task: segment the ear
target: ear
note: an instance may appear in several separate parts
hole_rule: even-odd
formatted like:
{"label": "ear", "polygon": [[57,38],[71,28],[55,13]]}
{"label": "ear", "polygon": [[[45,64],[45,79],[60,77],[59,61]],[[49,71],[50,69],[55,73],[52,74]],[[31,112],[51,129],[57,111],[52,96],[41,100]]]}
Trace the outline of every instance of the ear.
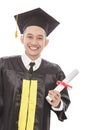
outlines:
{"label": "ear", "polygon": [[21,35],[20,40],[23,45],[24,43],[24,37],[25,36]]}
{"label": "ear", "polygon": [[47,46],[49,42],[49,39],[46,39],[45,44],[45,46]]}

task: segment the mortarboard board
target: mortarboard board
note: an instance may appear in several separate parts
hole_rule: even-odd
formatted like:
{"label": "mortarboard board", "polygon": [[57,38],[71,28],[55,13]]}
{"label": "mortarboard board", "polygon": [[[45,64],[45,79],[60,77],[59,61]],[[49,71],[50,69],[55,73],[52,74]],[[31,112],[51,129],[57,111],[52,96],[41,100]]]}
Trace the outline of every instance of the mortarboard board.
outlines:
{"label": "mortarboard board", "polygon": [[18,26],[21,34],[23,34],[24,29],[29,26],[39,26],[45,30],[47,36],[54,30],[59,23],[58,21],[48,14],[43,10],[40,8],[35,8],[37,9],[30,10],[30,11],[19,14],[18,14],[14,16],[16,20]]}

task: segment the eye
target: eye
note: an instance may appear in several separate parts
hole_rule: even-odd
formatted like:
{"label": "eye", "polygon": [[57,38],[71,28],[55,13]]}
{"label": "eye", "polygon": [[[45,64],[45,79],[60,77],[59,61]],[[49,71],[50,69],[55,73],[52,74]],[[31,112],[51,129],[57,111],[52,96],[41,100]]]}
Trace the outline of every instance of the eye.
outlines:
{"label": "eye", "polygon": [[30,39],[34,38],[30,35],[26,36]]}
{"label": "eye", "polygon": [[43,37],[39,37],[36,39],[40,40],[43,40]]}

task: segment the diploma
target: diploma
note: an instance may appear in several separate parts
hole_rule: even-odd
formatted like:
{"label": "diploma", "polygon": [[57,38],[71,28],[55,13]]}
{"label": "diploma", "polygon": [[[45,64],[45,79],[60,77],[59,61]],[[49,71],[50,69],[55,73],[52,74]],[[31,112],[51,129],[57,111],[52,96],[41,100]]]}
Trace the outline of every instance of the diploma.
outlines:
{"label": "diploma", "polygon": [[[78,69],[74,69],[70,74],[66,76],[66,78],[62,81],[57,81],[57,86],[54,90],[61,92],[65,87],[68,87],[73,88],[68,84],[74,77],[75,79],[75,76],[79,73]],[[51,101],[52,99],[48,96],[47,95],[46,99]]]}

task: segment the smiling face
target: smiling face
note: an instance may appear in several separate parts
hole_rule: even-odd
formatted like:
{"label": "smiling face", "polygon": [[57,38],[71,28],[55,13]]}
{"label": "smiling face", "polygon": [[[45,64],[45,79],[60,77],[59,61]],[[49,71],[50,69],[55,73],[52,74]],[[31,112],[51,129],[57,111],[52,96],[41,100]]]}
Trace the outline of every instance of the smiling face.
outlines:
{"label": "smiling face", "polygon": [[40,55],[45,46],[48,44],[48,39],[46,39],[46,34],[43,28],[42,28],[38,26],[30,26],[26,28],[24,32],[23,36],[21,36],[21,42],[24,44],[25,52],[28,57],[33,60],[37,59]]}

